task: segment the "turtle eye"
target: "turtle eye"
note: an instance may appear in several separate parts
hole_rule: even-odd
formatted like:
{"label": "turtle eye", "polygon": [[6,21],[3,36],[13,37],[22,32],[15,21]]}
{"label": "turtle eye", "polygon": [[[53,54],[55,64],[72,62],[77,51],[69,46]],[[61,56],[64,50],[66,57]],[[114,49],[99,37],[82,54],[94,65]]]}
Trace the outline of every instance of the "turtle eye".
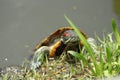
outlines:
{"label": "turtle eye", "polygon": [[69,37],[71,35],[67,32],[62,35],[65,37]]}

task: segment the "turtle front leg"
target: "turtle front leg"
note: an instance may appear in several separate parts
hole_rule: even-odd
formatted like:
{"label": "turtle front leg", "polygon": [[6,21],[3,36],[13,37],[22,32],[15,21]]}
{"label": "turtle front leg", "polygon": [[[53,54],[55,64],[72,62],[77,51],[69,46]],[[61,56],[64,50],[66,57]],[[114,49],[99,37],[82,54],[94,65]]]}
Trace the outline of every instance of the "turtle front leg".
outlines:
{"label": "turtle front leg", "polygon": [[35,52],[33,56],[33,58],[31,62],[30,63],[30,69],[33,70],[37,69],[43,62],[44,60],[45,55],[49,55],[50,51],[50,48],[47,46],[43,46],[41,47],[36,51]]}

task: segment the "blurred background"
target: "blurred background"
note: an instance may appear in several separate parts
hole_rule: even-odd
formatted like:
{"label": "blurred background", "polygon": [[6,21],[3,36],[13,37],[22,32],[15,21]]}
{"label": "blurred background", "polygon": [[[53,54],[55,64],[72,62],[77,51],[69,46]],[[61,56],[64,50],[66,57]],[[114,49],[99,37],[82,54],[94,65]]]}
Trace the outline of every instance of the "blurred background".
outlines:
{"label": "blurred background", "polygon": [[102,36],[103,33],[111,33],[112,31],[111,21],[113,17],[115,19],[119,27],[119,32],[120,30],[120,0],[71,0],[0,0],[0,67],[6,66],[8,65],[21,64],[24,59],[29,57],[33,52],[35,45],[47,36],[52,32],[61,27],[67,26],[69,25],[67,21],[65,20],[64,15],[65,14],[82,30],[90,36],[94,37],[96,33],[98,36]]}

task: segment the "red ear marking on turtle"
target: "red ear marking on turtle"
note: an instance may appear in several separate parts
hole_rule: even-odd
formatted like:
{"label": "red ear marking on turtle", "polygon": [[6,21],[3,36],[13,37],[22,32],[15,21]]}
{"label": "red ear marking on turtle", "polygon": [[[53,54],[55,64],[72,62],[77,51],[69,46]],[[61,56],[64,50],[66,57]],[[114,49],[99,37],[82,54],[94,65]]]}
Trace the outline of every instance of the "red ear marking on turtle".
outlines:
{"label": "red ear marking on turtle", "polygon": [[67,37],[71,35],[67,32],[66,32],[62,35],[65,37]]}

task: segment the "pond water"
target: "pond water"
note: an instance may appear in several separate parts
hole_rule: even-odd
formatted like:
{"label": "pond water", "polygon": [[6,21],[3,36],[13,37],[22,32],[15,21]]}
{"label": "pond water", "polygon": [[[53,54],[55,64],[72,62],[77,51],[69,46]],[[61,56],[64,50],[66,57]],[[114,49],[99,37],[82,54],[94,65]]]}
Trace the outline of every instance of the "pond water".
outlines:
{"label": "pond water", "polygon": [[33,53],[33,50],[36,44],[55,30],[61,27],[67,26],[69,25],[65,19],[63,14],[66,14],[76,25],[90,36],[94,37],[95,33],[99,36],[102,36],[103,32],[107,33],[112,32],[111,21],[112,18],[114,18],[119,26],[120,26],[120,0],[108,0],[110,1],[104,0],[56,0],[0,0],[0,67],[2,67],[8,65],[21,64],[23,60]]}

